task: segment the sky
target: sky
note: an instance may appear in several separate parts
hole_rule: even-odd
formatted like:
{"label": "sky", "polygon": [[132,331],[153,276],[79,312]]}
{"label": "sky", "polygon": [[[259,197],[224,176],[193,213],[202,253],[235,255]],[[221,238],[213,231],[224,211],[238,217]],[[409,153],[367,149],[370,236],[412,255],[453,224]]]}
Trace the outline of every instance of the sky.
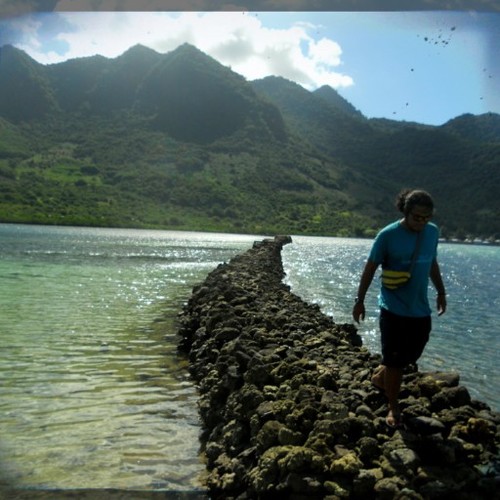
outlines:
{"label": "sky", "polygon": [[178,12],[71,11],[32,12],[0,18],[0,46],[9,43],[21,49],[41,64],[53,64],[71,59],[99,54],[114,59],[133,45],[141,44],[166,54],[185,42],[190,43],[250,81],[270,75],[281,76],[298,84],[311,91],[324,85],[331,86],[368,118],[385,118],[434,125],[440,125],[464,113],[481,114],[491,112],[500,113],[500,12],[468,11],[344,12],[314,11],[261,12],[236,10],[232,11]]}

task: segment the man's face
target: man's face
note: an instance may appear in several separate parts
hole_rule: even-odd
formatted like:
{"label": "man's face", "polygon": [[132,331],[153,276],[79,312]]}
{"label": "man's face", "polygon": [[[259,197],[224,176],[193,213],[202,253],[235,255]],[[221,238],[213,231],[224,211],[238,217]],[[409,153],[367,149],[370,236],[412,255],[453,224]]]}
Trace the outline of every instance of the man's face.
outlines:
{"label": "man's face", "polygon": [[430,220],[433,214],[433,211],[427,207],[416,205],[410,211],[405,217],[405,221],[408,228],[413,231],[418,232],[422,231],[425,226]]}

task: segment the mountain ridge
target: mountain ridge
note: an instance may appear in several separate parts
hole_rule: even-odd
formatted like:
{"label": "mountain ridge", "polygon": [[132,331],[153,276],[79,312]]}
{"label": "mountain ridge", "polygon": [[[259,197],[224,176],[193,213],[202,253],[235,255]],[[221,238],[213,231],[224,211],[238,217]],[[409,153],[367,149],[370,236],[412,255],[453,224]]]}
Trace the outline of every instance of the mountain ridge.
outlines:
{"label": "mountain ridge", "polygon": [[0,138],[0,176],[5,182],[0,191],[0,221],[97,224],[238,231],[370,236],[388,219],[394,217],[393,198],[400,187],[419,186],[434,193],[440,208],[437,216],[445,236],[499,239],[500,207],[492,186],[500,178],[495,166],[500,158],[500,115],[461,115],[440,126],[367,118],[329,86],[311,92],[281,76],[249,81],[188,43],[164,55],[138,44],[112,60],[97,55],[44,66],[13,46],[0,47],[0,117],[4,122],[4,138]]}

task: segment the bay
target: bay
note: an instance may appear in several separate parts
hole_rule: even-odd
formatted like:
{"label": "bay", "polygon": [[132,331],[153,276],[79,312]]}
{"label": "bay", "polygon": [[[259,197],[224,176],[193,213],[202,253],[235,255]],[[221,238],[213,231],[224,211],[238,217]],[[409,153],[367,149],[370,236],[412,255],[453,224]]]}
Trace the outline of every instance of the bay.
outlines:
{"label": "bay", "polygon": [[[200,457],[196,389],[188,376],[186,360],[177,354],[176,319],[193,286],[203,281],[211,270],[252,246],[262,236],[187,232],[59,227],[0,224],[0,467],[6,480],[21,487],[55,489],[108,488],[191,492],[201,490],[204,465]],[[458,370],[471,395],[500,410],[498,362],[499,341],[497,332],[500,291],[500,247],[441,244],[440,261],[449,295],[449,311],[438,319],[435,315],[432,338],[419,364],[421,369]],[[316,303],[338,323],[351,323],[351,309],[360,274],[370,246],[370,240],[293,236],[293,243],[282,249],[286,280],[293,292],[309,302]],[[374,282],[367,298],[367,319],[359,327],[365,346],[378,353],[377,286]]]}

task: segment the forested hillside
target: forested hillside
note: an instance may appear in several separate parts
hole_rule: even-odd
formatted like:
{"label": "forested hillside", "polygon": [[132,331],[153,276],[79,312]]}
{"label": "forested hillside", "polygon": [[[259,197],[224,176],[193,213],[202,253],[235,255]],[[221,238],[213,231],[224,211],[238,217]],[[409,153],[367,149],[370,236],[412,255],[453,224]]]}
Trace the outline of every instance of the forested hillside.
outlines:
{"label": "forested hillside", "polygon": [[401,187],[416,186],[429,189],[435,196],[438,207],[436,218],[446,237],[500,239],[500,202],[496,193],[500,178],[500,115],[460,116],[440,127],[385,120],[369,120],[331,88],[325,86],[312,93],[285,79],[271,77],[251,83],[189,44],[183,45],[166,55],[138,45],[113,60],[98,56],[43,66],[13,46],[0,47],[0,221],[227,231],[235,232],[370,236],[383,224],[397,216],[392,201]]}

